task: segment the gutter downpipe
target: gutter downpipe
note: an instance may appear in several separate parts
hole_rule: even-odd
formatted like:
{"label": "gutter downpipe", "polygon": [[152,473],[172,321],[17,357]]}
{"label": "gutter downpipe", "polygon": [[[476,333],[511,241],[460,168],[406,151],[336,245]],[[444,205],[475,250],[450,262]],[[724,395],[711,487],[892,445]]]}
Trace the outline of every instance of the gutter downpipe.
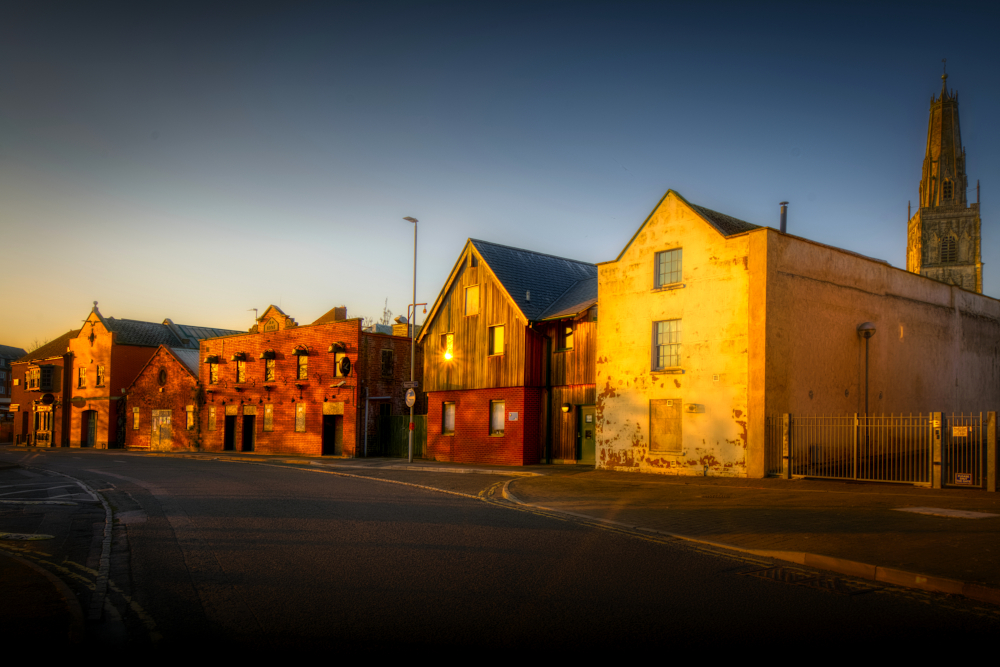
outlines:
{"label": "gutter downpipe", "polygon": [[369,412],[369,400],[387,400],[393,398],[390,396],[384,396],[372,397],[368,396],[369,391],[366,386],[365,419],[364,442],[364,455],[367,459],[368,422]]}

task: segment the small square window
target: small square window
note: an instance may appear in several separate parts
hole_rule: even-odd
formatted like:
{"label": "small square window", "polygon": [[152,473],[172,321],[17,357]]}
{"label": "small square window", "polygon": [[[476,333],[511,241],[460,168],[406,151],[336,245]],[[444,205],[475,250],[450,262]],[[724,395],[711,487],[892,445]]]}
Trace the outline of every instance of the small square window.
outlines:
{"label": "small square window", "polygon": [[504,354],[505,347],[504,336],[504,325],[489,327],[489,355],[492,356],[500,355]]}
{"label": "small square window", "polygon": [[448,435],[453,435],[455,431],[455,402],[444,402],[442,410],[442,433]]}
{"label": "small square window", "polygon": [[505,400],[494,400],[490,402],[490,435],[503,435],[505,422]]}
{"label": "small square window", "polygon": [[676,249],[657,253],[655,261],[655,287],[661,287],[682,281],[682,249]]}
{"label": "small square window", "polygon": [[465,316],[477,315],[479,311],[479,285],[473,285],[465,289]]}

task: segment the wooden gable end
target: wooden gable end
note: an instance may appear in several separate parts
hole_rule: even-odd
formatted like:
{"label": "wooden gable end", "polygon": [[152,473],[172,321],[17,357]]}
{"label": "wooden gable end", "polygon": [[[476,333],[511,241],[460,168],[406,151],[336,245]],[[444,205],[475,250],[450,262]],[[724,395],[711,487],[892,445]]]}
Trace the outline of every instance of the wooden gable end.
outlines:
{"label": "wooden gable end", "polygon": [[[519,386],[524,385],[526,360],[526,337],[531,334],[522,315],[488,267],[469,243],[450,284],[442,295],[431,321],[425,325],[421,338],[424,349],[424,392]],[[490,355],[491,327],[503,326],[504,352],[497,355]],[[478,291],[478,314],[466,315],[467,292],[470,288]],[[447,334],[452,334],[452,359],[445,359]],[[476,258],[478,266],[470,266],[470,255]]]}

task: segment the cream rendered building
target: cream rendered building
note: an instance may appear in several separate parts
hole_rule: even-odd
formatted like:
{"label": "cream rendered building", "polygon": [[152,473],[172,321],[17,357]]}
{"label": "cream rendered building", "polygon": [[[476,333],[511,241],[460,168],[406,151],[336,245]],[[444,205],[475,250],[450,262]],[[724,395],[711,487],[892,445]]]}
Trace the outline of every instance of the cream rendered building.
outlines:
{"label": "cream rendered building", "polygon": [[[601,468],[672,474],[760,477],[765,475],[765,419],[783,414],[864,413],[867,399],[870,413],[996,410],[1000,402],[1000,301],[897,268],[885,262],[747,223],[688,202],[669,190],[615,260],[599,264],[598,299],[601,305],[597,339],[597,465]],[[875,324],[877,334],[869,340],[868,382],[866,389],[865,345],[856,328],[867,321]]]}

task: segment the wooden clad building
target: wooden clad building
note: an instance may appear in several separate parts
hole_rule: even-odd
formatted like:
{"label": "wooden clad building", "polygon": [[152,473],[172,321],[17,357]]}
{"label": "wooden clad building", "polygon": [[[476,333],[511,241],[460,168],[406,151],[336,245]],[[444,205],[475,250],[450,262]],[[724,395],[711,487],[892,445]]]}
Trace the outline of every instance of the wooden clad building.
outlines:
{"label": "wooden clad building", "polygon": [[511,465],[594,460],[595,349],[597,301],[596,265],[472,239],[467,243],[431,311],[418,339],[424,350],[424,389],[428,398],[427,456],[438,460]]}

